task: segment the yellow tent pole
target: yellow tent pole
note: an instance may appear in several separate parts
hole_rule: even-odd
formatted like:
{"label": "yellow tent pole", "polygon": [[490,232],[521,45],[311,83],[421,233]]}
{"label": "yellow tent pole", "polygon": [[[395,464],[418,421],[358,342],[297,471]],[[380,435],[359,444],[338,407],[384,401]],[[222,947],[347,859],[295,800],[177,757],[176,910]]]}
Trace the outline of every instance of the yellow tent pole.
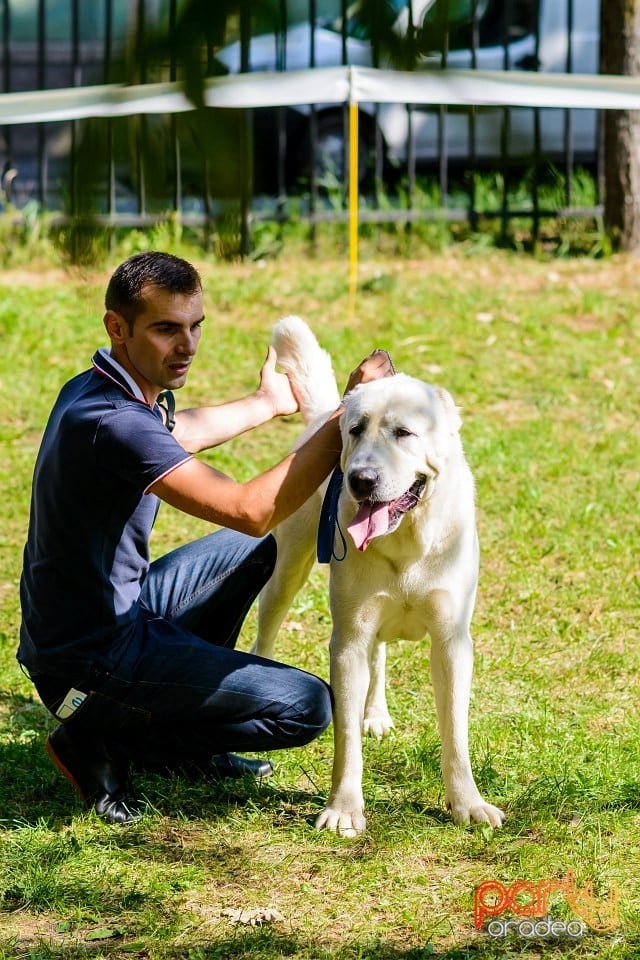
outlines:
{"label": "yellow tent pole", "polygon": [[358,179],[358,123],[359,115],[357,102],[349,102],[349,285],[348,322],[354,320],[358,270],[358,237],[359,227],[358,216],[359,212]]}

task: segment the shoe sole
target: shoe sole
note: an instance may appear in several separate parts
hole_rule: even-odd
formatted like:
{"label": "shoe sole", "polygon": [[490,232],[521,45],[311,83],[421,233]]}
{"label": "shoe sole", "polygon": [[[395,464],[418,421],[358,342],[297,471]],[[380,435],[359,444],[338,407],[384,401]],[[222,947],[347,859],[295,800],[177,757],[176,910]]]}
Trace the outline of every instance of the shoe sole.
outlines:
{"label": "shoe sole", "polygon": [[51,736],[48,736],[45,743],[45,747],[46,751],[57,768],[71,784],[76,793],[81,800],[85,807],[88,807],[87,799],[79,784],[71,772],[62,761],[56,752],[51,740]]}

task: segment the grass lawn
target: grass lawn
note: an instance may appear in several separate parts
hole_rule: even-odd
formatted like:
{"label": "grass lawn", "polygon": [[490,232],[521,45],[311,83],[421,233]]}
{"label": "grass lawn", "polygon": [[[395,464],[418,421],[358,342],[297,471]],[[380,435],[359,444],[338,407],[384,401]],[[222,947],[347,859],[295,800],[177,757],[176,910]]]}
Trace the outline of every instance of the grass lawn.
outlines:
{"label": "grass lawn", "polygon": [[[365,791],[369,831],[355,841],[313,831],[330,783],[332,732],[304,749],[275,755],[276,774],[268,784],[192,782],[148,776],[138,781],[154,811],[138,825],[113,829],[86,812],[43,752],[44,739],[53,724],[14,661],[19,622],[18,587],[33,463],[46,416],[62,381],[83,369],[104,338],[100,320],[107,273],[28,270],[0,275],[0,423],[2,496],[0,511],[0,958],[121,958],[413,960],[536,956],[629,959],[640,955],[640,686],[638,516],[640,480],[639,442],[640,276],[637,258],[553,260],[461,248],[400,261],[382,257],[362,262],[354,320],[347,322],[347,265],[338,259],[282,260],[238,265],[202,264],[208,314],[199,359],[179,400],[182,406],[222,400],[254,389],[272,323],[288,312],[304,316],[333,356],[340,381],[373,346],[388,347],[399,370],[448,387],[462,409],[465,449],[476,478],[482,567],[474,625],[476,663],[470,722],[470,744],[476,779],[484,795],[508,813],[503,830],[455,828],[443,810],[438,741],[429,675],[429,644],[398,643],[389,650],[389,701],[396,727],[390,738],[365,744]],[[327,677],[330,628],[325,569],[317,569],[289,615],[278,646],[281,657]],[[582,897],[551,887],[545,915],[573,930],[582,921],[582,935],[534,937],[511,909],[489,930],[474,927],[474,889],[486,881],[535,883],[511,903],[521,914],[544,882],[561,887],[572,873]],[[209,455],[211,462],[243,479],[285,454],[301,426],[294,417],[264,427]],[[203,524],[164,508],[151,541],[154,556],[205,531]],[[256,623],[251,614],[240,643],[248,648]]]}

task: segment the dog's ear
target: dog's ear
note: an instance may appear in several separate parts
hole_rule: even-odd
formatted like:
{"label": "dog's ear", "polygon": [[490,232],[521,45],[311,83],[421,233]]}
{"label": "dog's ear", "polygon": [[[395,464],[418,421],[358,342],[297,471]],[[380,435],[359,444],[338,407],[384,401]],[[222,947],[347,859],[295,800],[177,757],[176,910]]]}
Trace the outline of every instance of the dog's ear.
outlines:
{"label": "dog's ear", "polygon": [[438,387],[436,392],[438,397],[442,403],[451,432],[452,433],[458,433],[462,425],[462,421],[460,416],[459,409],[455,404],[453,398],[445,388]]}

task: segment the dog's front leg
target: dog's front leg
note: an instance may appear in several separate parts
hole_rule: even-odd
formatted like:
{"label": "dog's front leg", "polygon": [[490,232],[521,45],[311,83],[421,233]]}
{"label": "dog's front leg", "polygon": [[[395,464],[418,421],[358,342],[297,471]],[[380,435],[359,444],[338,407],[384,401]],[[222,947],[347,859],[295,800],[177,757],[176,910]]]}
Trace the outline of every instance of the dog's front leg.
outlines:
{"label": "dog's front leg", "polygon": [[501,826],[504,820],[503,812],[483,799],[476,785],[471,768],[468,745],[468,716],[473,666],[473,643],[467,630],[450,631],[432,630],[431,670],[442,748],[442,768],[446,802],[455,824],[465,824],[470,822],[489,823],[493,828]]}
{"label": "dog's front leg", "polygon": [[315,822],[317,829],[330,829],[345,837],[354,837],[366,829],[362,783],[363,764],[362,753],[362,730],[365,700],[369,683],[369,667],[367,646],[360,640],[337,635],[334,628],[330,649],[330,678],[335,701],[333,721],[334,733],[334,757],[331,791],[327,805]]}

